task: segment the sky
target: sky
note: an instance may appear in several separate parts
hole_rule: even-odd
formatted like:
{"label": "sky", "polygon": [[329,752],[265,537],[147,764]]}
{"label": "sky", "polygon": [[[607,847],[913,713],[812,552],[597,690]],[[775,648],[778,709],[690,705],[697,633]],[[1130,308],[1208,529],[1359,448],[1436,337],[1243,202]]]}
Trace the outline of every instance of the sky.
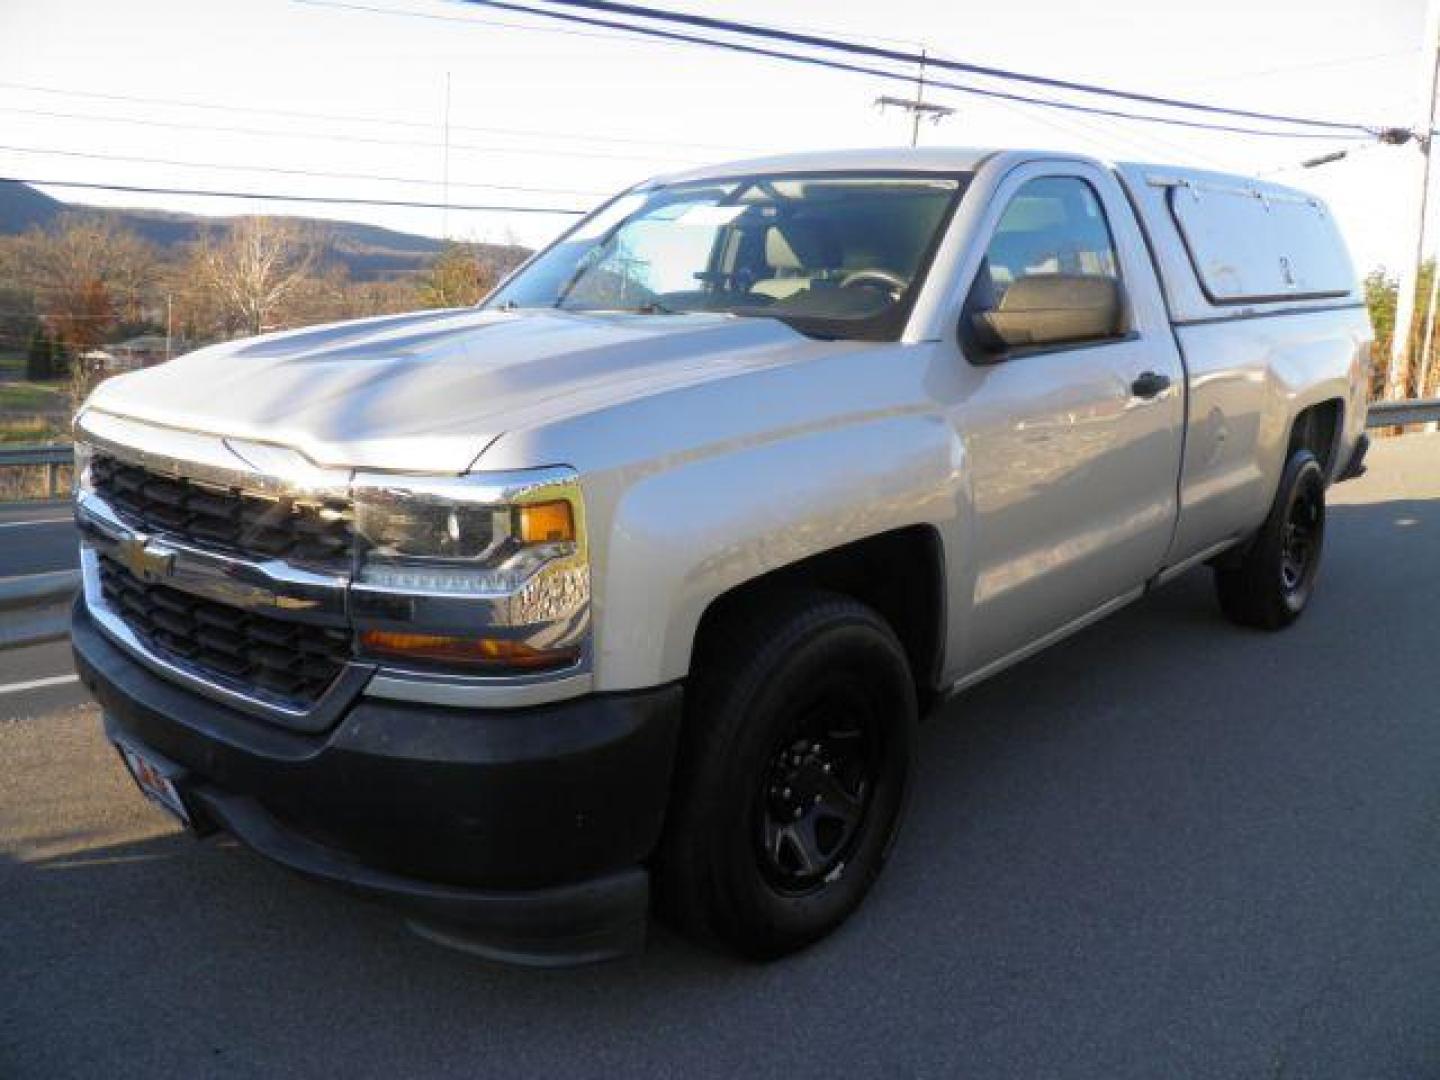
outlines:
{"label": "sky", "polygon": [[[876,96],[909,93],[903,84],[555,23],[449,0],[134,0],[0,0],[0,175],[49,180],[463,204],[583,209],[639,179],[701,163],[796,150],[909,144],[909,119],[874,107]],[[1155,0],[1041,0],[983,5],[944,0],[652,0],[662,6],[836,35],[1010,69],[1250,109],[1407,127],[1418,123],[1425,0],[1209,0],[1204,4],[1169,4]],[[1111,159],[1188,164],[1280,180],[1321,194],[1339,217],[1359,269],[1397,268],[1412,254],[1420,155],[1415,148],[1192,131],[931,91],[956,114],[921,131],[922,145],[1053,148]],[[345,206],[97,192],[51,186],[43,190],[67,201],[228,214],[289,212],[367,222],[454,239],[542,243],[574,219],[559,214]],[[1348,144],[1349,158],[1310,170],[1299,162]]]}

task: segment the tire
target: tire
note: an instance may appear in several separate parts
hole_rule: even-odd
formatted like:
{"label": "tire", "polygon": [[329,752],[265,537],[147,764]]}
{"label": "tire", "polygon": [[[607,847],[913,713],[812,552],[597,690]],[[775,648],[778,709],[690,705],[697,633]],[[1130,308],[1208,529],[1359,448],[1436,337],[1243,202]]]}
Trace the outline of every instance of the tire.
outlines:
{"label": "tire", "polygon": [[1223,613],[1236,624],[1272,631],[1287,627],[1300,616],[1313,594],[1323,547],[1325,524],[1325,479],[1322,467],[1310,450],[1297,450],[1287,461],[1272,509],[1264,524],[1238,560],[1215,567],[1215,584]]}
{"label": "tire", "polygon": [[692,937],[756,959],[776,958],[805,947],[832,932],[858,907],[882,869],[897,833],[906,801],[917,730],[916,693],[904,651],[890,627],[871,609],[840,595],[813,592],[780,597],[723,619],[710,631],[692,676],[673,806],[656,867],[658,914]]}

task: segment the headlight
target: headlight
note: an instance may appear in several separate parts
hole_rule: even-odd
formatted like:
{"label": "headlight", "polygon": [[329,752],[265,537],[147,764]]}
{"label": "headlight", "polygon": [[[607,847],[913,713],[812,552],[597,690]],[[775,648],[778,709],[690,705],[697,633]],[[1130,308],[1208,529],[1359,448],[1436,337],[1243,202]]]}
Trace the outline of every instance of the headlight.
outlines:
{"label": "headlight", "polygon": [[576,555],[580,548],[578,494],[568,484],[540,483],[530,490],[508,490],[466,480],[406,482],[377,477],[358,482],[355,501],[355,527],[362,544],[361,582],[396,590],[490,596],[512,593],[547,563]]}
{"label": "headlight", "polygon": [[589,573],[583,505],[577,480],[570,470],[548,469],[447,479],[357,474],[354,489],[354,513],[361,558],[353,598],[362,652],[431,664],[519,672],[572,666],[580,660],[589,627]]}

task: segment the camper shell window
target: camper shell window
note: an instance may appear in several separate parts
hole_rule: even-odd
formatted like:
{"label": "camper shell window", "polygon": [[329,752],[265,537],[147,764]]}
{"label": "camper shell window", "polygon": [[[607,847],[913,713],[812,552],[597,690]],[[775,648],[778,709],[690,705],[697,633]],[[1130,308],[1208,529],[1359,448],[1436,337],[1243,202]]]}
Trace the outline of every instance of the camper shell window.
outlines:
{"label": "camper shell window", "polygon": [[1348,297],[1354,289],[1354,271],[1336,225],[1323,203],[1293,193],[1183,182],[1168,187],[1168,204],[1201,287],[1211,303],[1220,304]]}

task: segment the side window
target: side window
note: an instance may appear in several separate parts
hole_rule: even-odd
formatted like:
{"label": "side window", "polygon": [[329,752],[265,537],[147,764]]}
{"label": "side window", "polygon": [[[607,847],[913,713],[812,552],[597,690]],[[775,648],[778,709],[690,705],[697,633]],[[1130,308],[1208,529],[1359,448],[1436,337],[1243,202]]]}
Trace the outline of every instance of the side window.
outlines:
{"label": "side window", "polygon": [[999,308],[1009,287],[1023,278],[1045,275],[1066,275],[1119,280],[1118,262],[1111,233],[1100,201],[1090,183],[1075,177],[1042,177],[1027,182],[1017,192],[1002,215],[965,307],[971,312],[988,311]]}

